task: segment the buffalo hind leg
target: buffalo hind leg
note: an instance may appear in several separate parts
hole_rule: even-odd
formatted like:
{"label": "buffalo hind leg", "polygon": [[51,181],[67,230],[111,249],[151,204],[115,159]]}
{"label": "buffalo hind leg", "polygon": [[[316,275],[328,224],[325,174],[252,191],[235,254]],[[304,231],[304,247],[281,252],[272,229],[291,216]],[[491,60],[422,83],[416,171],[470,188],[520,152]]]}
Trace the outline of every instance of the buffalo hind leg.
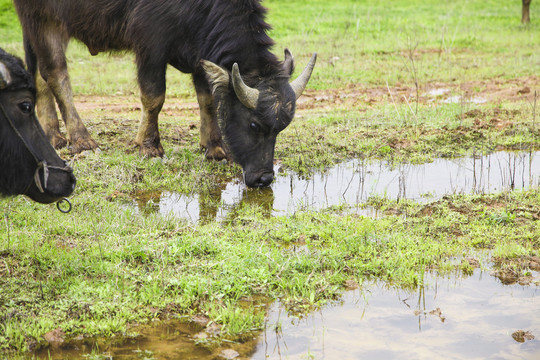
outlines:
{"label": "buffalo hind leg", "polygon": [[141,61],[138,59],[138,79],[141,92],[142,114],[137,136],[135,141],[141,155],[151,157],[163,157],[164,151],[160,141],[160,137],[158,123],[158,117],[164,103],[165,97],[165,76],[166,66],[161,64],[155,64]]}
{"label": "buffalo hind leg", "polygon": [[46,82],[38,72],[35,77],[36,80],[37,96],[36,104],[38,119],[49,141],[56,150],[64,147],[67,145],[67,141],[62,135],[60,131],[59,124],[54,97]]}
{"label": "buffalo hind leg", "polygon": [[216,116],[216,111],[214,106],[213,99],[206,78],[202,75],[195,74],[193,77],[193,82],[195,86],[198,101],[200,109],[201,124],[200,133],[200,142],[201,148],[205,149],[205,154],[208,159],[221,160],[227,158],[226,148],[223,142],[221,132],[219,128]]}
{"label": "buffalo hind leg", "polygon": [[[85,150],[92,150],[98,147],[97,143],[93,140],[83,123],[74,105],[73,95],[67,68],[65,52],[68,36],[52,26],[51,28],[46,28],[41,32],[41,36],[36,43],[32,44],[37,54],[39,70],[42,77],[46,80],[48,87],[55,97],[66,126],[67,138],[70,145],[72,153],[79,153]],[[52,110],[50,103],[47,112]]]}

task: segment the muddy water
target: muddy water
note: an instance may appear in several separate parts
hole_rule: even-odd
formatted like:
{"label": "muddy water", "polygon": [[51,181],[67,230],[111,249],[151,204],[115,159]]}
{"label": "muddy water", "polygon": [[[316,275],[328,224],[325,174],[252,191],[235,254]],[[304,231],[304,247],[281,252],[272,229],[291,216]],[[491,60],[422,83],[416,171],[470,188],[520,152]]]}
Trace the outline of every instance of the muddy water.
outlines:
{"label": "muddy water", "polygon": [[193,337],[201,330],[200,326],[179,321],[170,321],[166,322],[157,322],[151,326],[143,326],[135,328],[131,331],[137,336],[120,337],[110,340],[88,338],[80,340],[71,340],[59,346],[41,350],[33,356],[39,359],[61,360],[78,359],[109,360],[147,359],[212,359],[219,354],[200,346],[196,346]]}
{"label": "muddy water", "polygon": [[358,212],[372,215],[373,210],[366,210],[361,206],[371,196],[383,196],[393,199],[409,199],[423,202],[435,200],[447,194],[466,193],[490,193],[510,189],[526,188],[540,185],[540,152],[498,152],[485,156],[471,157],[456,159],[437,159],[430,163],[417,165],[411,164],[390,164],[383,162],[367,162],[363,160],[352,160],[344,162],[322,173],[315,174],[310,178],[304,178],[293,173],[282,172],[276,167],[277,177],[270,188],[259,190],[248,189],[238,179],[225,183],[211,194],[201,194],[185,195],[169,192],[146,194],[137,194],[137,199],[134,203],[136,209],[147,212],[154,211],[164,214],[173,214],[178,217],[194,221],[222,220],[236,208],[247,203],[260,204],[270,215],[291,214],[302,209],[319,210],[333,206],[345,205],[355,207]]}
{"label": "muddy water", "polygon": [[[465,279],[428,277],[429,286],[411,291],[386,289],[382,286],[371,286],[366,289],[346,293],[341,304],[329,306],[302,319],[287,316],[278,304],[272,306],[264,332],[252,359],[304,359],[311,355],[318,359],[540,359],[540,289],[534,286],[502,285],[497,279],[477,270],[471,277]],[[514,334],[520,330],[531,333],[536,339],[523,341]]]}
{"label": "muddy water", "polygon": [[[224,343],[222,347],[211,350],[195,344],[194,340],[202,330],[201,326],[176,322],[155,323],[152,327],[133,329],[141,333],[135,338],[118,338],[114,344],[88,340],[76,342],[66,349],[50,349],[37,355],[41,358],[62,359],[86,358],[97,359],[220,359],[228,358],[245,359],[491,359],[540,359],[540,288],[536,286],[504,285],[496,278],[477,270],[468,278],[452,277],[445,278],[427,276],[426,286],[411,290],[390,289],[381,284],[364,284],[360,289],[346,292],[342,299],[302,318],[289,316],[279,302],[270,305],[264,330],[243,343]],[[518,336],[519,332],[528,334],[525,338]],[[536,271],[533,276],[538,279],[540,274]]]}

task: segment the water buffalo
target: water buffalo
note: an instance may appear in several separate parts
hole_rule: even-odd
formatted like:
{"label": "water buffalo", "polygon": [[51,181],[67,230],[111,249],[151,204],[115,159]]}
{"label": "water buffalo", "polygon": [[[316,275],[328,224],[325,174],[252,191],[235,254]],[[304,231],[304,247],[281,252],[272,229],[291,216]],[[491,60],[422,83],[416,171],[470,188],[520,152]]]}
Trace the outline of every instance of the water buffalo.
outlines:
{"label": "water buffalo", "polygon": [[522,18],[521,22],[524,23],[530,23],[530,14],[529,10],[530,8],[530,4],[532,0],[522,0]]}
{"label": "water buffalo", "polygon": [[34,113],[34,107],[36,92],[32,76],[25,70],[22,61],[0,49],[0,196],[6,196],[23,194],[40,203],[50,203],[70,195],[74,189],[76,180],[71,170],[57,154],[45,135]]}
{"label": "water buffalo", "polygon": [[285,61],[280,61],[270,51],[274,41],[266,34],[270,27],[265,21],[266,10],[258,0],[87,0],[14,0],[23,29],[27,62],[34,74],[38,70],[45,82],[37,76],[39,118],[52,144],[56,147],[64,146],[67,140],[60,134],[53,96],[56,100],[67,128],[67,139],[73,153],[97,147],[81,120],[73,104],[73,97],[66,65],[65,49],[70,38],[81,40],[93,55],[103,51],[131,51],[135,53],[142,106],[142,116],[135,142],[141,154],[148,156],[163,156],[158,127],[158,115],[165,100],[165,72],[168,64],[185,73],[191,73],[199,102],[201,119],[200,142],[208,158],[221,159],[229,156],[243,167],[245,183],[251,187],[269,186],[273,179],[273,162],[276,137],[291,121],[295,112],[296,99],[301,95],[309,80],[316,60],[315,54],[298,79],[288,83],[294,67],[291,53],[285,49]]}

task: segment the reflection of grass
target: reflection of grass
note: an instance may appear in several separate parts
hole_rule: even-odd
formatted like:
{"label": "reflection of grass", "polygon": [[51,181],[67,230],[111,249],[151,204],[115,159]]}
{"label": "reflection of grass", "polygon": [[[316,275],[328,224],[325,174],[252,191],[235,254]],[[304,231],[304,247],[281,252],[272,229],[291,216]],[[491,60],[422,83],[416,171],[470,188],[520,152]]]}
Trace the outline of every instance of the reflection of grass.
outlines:
{"label": "reflection of grass", "polygon": [[[72,43],[68,55],[77,100],[85,100],[84,95],[103,95],[103,102],[122,106],[117,112],[98,106],[79,110],[102,149],[100,154],[85,154],[73,160],[78,181],[72,214],[62,215],[53,207],[31,203],[23,197],[0,201],[5,218],[0,227],[0,351],[32,348],[50,330],[60,328],[69,335],[86,334],[110,335],[125,332],[128,324],[183,314],[204,314],[222,326],[223,336],[232,338],[263,325],[261,312],[239,305],[247,296],[260,295],[281,299],[290,311],[302,313],[340,296],[346,281],[377,277],[397,286],[412,286],[423,282],[424,270],[454,271],[453,259],[486,248],[503,258],[539,254],[539,190],[496,196],[453,196],[425,206],[406,201],[396,203],[384,198],[370,199],[369,206],[400,215],[373,219],[344,214],[338,206],[335,211],[299,213],[290,217],[267,218],[268,211],[255,200],[238,207],[221,223],[190,224],[151,212],[135,213],[124,206],[126,198],[135,191],[174,191],[184,194],[198,194],[207,212],[220,201],[206,194],[215,192],[224,181],[241,174],[237,165],[204,161],[199,149],[198,111],[175,109],[195,100],[189,76],[169,71],[166,107],[159,120],[167,158],[147,160],[133,153],[132,146],[140,113],[131,109],[139,104],[132,54],[90,56],[82,44]],[[413,58],[419,83],[443,81],[453,84],[474,79],[514,78],[539,73],[538,23],[526,28],[519,26],[519,1],[394,1],[391,6],[379,1],[268,1],[277,51],[288,45],[296,56],[299,70],[314,50],[320,55],[310,89],[344,88],[350,83],[384,86],[413,86],[413,75],[406,66]],[[385,94],[370,102],[368,98],[311,109],[308,105],[297,112],[297,119],[279,136],[275,154],[285,168],[308,174],[342,160],[357,156],[419,162],[438,157],[487,152],[499,148],[538,148],[539,129],[528,103],[448,104],[419,103],[417,113],[399,98],[395,104]],[[0,0],[1,46],[22,56],[21,38],[10,0]],[[497,116],[510,121],[512,126],[498,128],[489,122]],[[414,54],[408,53],[407,39],[419,44]],[[470,274],[469,263],[457,265]]]}

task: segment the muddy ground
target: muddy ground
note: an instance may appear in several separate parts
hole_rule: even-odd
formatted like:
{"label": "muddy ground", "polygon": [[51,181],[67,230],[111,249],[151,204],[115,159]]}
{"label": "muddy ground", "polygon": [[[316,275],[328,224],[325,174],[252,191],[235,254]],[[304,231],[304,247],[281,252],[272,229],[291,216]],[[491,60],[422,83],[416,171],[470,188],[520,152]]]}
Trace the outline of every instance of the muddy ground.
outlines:
{"label": "muddy ground", "polygon": [[[446,83],[438,82],[419,84],[418,93],[415,86],[406,85],[369,87],[361,84],[349,84],[346,88],[321,90],[306,90],[297,103],[297,110],[316,109],[334,109],[337,105],[350,106],[362,108],[368,106],[388,102],[393,103],[416,102],[417,98],[419,103],[426,104],[446,101],[451,102],[470,101],[482,103],[499,103],[524,101],[534,105],[535,99],[538,101],[540,85],[540,76],[529,76],[513,79],[493,79],[482,81],[458,82]],[[141,106],[137,95],[128,96],[124,95],[106,96],[81,95],[76,97],[77,107],[82,112],[99,109],[115,113],[119,113],[140,110]],[[198,105],[194,98],[172,104],[172,99],[166,100],[162,113],[171,115],[179,111],[198,111]],[[459,95],[459,99],[453,97]]]}

